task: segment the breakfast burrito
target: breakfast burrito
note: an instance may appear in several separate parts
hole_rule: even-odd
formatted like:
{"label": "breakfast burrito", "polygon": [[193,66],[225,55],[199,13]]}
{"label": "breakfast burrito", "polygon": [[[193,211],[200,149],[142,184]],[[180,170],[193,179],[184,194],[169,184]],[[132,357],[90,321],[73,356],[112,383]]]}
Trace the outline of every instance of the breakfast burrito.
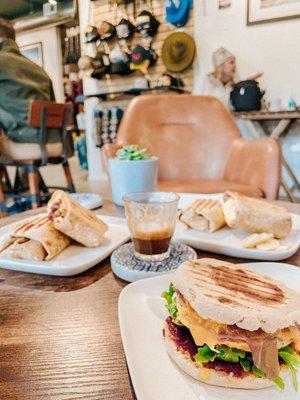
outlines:
{"label": "breakfast burrito", "polygon": [[56,256],[70,244],[71,239],[57,230],[47,216],[41,216],[33,220],[25,223],[17,227],[10,235],[10,239],[4,240],[2,247],[2,254],[5,254],[15,258],[23,258],[37,260],[50,260]]}
{"label": "breakfast burrito", "polygon": [[224,197],[223,210],[226,222],[229,227],[238,229],[253,233],[262,233],[264,232],[273,234],[276,239],[281,239],[287,236],[290,232],[292,228],[292,221],[291,216],[284,207],[281,207],[262,200],[252,198],[233,192],[225,192]]}
{"label": "breakfast burrito", "polygon": [[56,229],[72,238],[79,243],[87,247],[98,247],[104,242],[104,235],[108,228],[106,224],[95,216],[91,211],[82,206],[74,200],[66,193],[62,191],[55,191],[48,203],[48,217],[51,222],[52,220]]}

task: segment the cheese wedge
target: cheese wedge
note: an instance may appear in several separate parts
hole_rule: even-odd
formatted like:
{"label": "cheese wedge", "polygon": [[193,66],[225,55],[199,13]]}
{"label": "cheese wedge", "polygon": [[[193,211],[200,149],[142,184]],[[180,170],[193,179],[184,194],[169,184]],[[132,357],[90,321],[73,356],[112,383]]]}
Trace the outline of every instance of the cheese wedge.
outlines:
{"label": "cheese wedge", "polygon": [[259,234],[253,234],[249,236],[242,240],[242,246],[245,248],[254,248],[258,245],[262,244],[267,241],[273,238],[273,234],[263,233]]}
{"label": "cheese wedge", "polygon": [[278,249],[280,245],[280,242],[276,239],[272,238],[262,243],[260,243],[257,245],[256,246],[257,249],[262,250],[270,251]]}

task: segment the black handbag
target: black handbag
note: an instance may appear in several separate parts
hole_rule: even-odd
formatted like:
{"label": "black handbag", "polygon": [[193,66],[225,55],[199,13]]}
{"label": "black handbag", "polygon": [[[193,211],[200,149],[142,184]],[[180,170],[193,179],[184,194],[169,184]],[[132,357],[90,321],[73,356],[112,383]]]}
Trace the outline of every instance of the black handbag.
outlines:
{"label": "black handbag", "polygon": [[261,109],[261,99],[265,93],[260,90],[258,82],[254,80],[246,80],[240,82],[235,85],[230,95],[230,99],[232,104],[235,111],[256,111]]}

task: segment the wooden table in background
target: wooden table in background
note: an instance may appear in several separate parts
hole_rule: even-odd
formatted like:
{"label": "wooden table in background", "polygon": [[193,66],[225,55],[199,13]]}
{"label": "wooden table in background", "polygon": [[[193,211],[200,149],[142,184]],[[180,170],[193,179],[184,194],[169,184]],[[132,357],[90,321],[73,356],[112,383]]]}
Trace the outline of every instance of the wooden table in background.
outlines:
{"label": "wooden table in background", "polygon": [[[95,267],[77,276],[71,277],[53,277],[19,272],[0,269],[0,400],[71,400],[75,399],[90,400],[131,400],[135,399],[127,369],[119,329],[117,313],[118,296],[126,283],[115,277],[110,270],[109,258]],[[96,213],[123,216],[123,210],[108,203]],[[0,220],[0,226],[22,219],[26,216],[38,213],[42,210],[35,210]],[[236,263],[248,261],[198,251],[199,257],[214,257]],[[300,256],[299,252],[285,262],[300,266]],[[284,203],[289,210],[300,214],[300,205]]]}
{"label": "wooden table in background", "polygon": [[[295,121],[300,121],[300,110],[290,111],[281,111],[273,112],[265,110],[260,111],[242,112],[234,112],[233,114],[235,118],[244,120],[251,135],[255,138],[260,138],[259,132],[258,132],[254,124],[258,124],[267,137],[270,137],[277,141],[281,141],[281,136],[288,133]],[[291,189],[283,178],[282,181],[282,186],[287,195],[287,196],[290,201],[297,202],[293,194],[293,190],[300,190],[300,184],[294,172],[283,156],[282,158],[282,165],[285,169],[293,183],[292,189]],[[276,121],[277,123],[271,132],[266,123],[270,121]]]}

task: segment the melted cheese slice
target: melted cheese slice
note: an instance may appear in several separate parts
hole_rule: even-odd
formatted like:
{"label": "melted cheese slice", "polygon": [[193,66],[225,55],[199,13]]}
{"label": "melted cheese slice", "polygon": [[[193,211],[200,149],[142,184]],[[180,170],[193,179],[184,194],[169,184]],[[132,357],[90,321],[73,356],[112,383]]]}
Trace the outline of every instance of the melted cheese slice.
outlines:
{"label": "melted cheese slice", "polygon": [[[232,348],[236,348],[245,351],[250,352],[250,349],[247,343],[234,342],[221,340],[218,339],[218,331],[220,327],[225,325],[211,320],[202,318],[199,314],[195,312],[193,308],[180,297],[182,296],[177,296],[178,318],[190,331],[197,346],[202,346],[205,344],[212,348],[218,345],[224,344]],[[280,348],[294,342],[296,350],[300,351],[300,340],[294,340],[292,334],[288,328],[286,328],[277,332],[278,340],[278,347]]]}

